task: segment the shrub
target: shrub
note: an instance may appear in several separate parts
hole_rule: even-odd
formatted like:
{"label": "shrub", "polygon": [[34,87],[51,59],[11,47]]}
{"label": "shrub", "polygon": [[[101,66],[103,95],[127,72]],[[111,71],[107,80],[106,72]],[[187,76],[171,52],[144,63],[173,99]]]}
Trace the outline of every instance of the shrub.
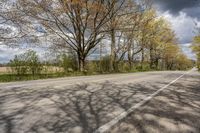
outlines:
{"label": "shrub", "polygon": [[60,58],[60,63],[59,63],[62,68],[63,66],[64,71],[68,73],[71,72],[75,71],[76,69],[77,71],[77,62],[75,57],[71,55],[63,54],[62,54]]}
{"label": "shrub", "polygon": [[99,71],[99,67],[98,64],[100,64],[96,61],[90,61],[87,63],[87,67],[86,67],[88,71],[88,73],[92,73],[91,74],[95,73]]}
{"label": "shrub", "polygon": [[36,74],[40,74],[43,68],[39,60],[39,58],[35,51],[31,50],[28,50],[28,51],[22,54],[18,55],[16,55],[14,59],[10,61],[9,65],[11,66],[12,72],[18,75],[24,75],[30,73],[34,76]]}
{"label": "shrub", "polygon": [[105,56],[101,59],[103,60],[100,60],[99,66],[100,68],[100,72],[109,72],[110,70],[110,56]]}
{"label": "shrub", "polygon": [[10,61],[9,65],[10,65],[12,72],[13,73],[19,75],[23,75],[28,73],[28,67],[26,66],[26,62],[19,56],[16,55],[14,59]]}

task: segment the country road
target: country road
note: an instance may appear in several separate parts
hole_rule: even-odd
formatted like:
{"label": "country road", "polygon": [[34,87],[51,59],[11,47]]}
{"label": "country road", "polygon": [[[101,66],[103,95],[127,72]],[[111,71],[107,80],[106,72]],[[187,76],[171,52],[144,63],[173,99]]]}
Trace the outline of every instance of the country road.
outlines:
{"label": "country road", "polygon": [[[53,79],[21,82],[5,83],[0,84],[0,133],[89,133],[98,132],[119,133],[200,133],[200,74],[196,69],[192,69],[190,72],[180,71],[170,71],[146,72],[126,74],[117,74],[90,76],[73,77]],[[133,108],[134,106],[134,110],[129,110]],[[107,129],[103,130],[105,126]]]}

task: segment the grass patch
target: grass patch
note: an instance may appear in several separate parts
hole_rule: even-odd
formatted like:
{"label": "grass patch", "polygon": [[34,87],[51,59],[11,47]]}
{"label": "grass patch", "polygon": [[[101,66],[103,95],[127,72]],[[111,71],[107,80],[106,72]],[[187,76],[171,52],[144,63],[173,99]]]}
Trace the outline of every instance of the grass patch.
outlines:
{"label": "grass patch", "polygon": [[[97,75],[108,74],[112,74],[129,73],[143,72],[152,71],[156,71],[152,69],[150,69],[147,67],[142,68],[142,67],[138,66],[140,67],[133,68],[132,70],[126,71],[109,72],[104,72],[98,71],[100,72],[89,71],[81,72],[77,71],[71,72],[57,72],[51,73],[45,74],[47,73],[38,74],[33,76],[32,74],[28,74],[20,75],[8,73],[0,73],[0,82],[5,82],[22,81],[35,80],[44,79],[57,78],[66,77],[83,76]],[[158,71],[160,70],[155,70]]]}
{"label": "grass patch", "polygon": [[[0,82],[6,82],[21,81],[35,80],[44,79],[57,78],[66,77],[81,76],[99,75],[104,74],[116,74],[113,72],[114,73],[109,73],[93,72],[74,72],[72,73],[58,73],[46,74],[42,74],[34,75],[34,76],[30,74],[19,75],[13,74],[0,74]],[[116,72],[119,73],[129,73],[127,72]],[[139,72],[137,71],[132,71],[131,73],[135,72]]]}
{"label": "grass patch", "polygon": [[0,82],[6,82],[21,81],[35,80],[44,79],[56,78],[67,77],[77,76],[96,75],[101,74],[99,73],[86,73],[82,72],[84,73],[79,72],[67,73],[60,72],[60,73],[43,74],[38,74],[33,76],[32,74],[16,75],[18,74],[0,74]]}

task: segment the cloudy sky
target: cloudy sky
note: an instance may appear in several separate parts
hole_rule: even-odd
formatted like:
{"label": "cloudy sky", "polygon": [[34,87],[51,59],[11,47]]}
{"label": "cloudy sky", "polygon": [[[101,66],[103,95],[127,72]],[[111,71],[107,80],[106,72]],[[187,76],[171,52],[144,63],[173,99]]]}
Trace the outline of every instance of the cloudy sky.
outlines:
{"label": "cloudy sky", "polygon": [[200,23],[200,0],[153,0],[154,5],[158,12],[158,13],[160,16],[164,16],[172,25],[172,27],[176,34],[179,39],[179,42],[183,50],[190,58],[195,59],[195,55],[192,53],[190,48],[188,47],[191,45],[192,39],[195,35],[195,22]]}
{"label": "cloudy sky", "polygon": [[[194,55],[189,47],[191,45],[192,39],[195,34],[195,22],[196,22],[200,24],[200,0],[153,0],[153,4],[157,11],[159,15],[165,17],[172,25],[172,27],[176,34],[179,39],[180,46],[182,47],[183,51],[187,54],[189,58],[195,59],[195,55]],[[21,53],[25,50],[23,49],[19,49],[15,48],[15,49],[8,48],[4,46],[0,46],[0,63],[6,62],[10,60],[16,54]]]}

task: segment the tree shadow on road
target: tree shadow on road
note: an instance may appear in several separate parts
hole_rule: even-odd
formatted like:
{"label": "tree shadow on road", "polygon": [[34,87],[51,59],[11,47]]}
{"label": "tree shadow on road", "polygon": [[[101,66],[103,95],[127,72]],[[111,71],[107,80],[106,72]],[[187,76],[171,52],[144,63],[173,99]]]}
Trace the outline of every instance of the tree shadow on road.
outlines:
{"label": "tree shadow on road", "polygon": [[[167,83],[161,83],[153,84],[149,83],[133,84],[117,84],[107,81],[107,82],[96,84],[83,84],[58,88],[51,87],[38,90],[36,89],[23,89],[17,88],[10,92],[0,96],[0,129],[2,133],[26,132],[31,133],[46,133],[50,132],[57,133],[63,132],[76,133],[91,133],[104,124],[108,122],[121,113],[137,103],[157,90]],[[124,127],[120,125],[118,128],[114,128],[112,132],[131,132],[135,131],[142,132],[149,132],[146,128],[165,129],[166,131],[165,119],[175,122],[180,122],[198,130],[197,126],[200,122],[197,123],[197,119],[199,120],[200,107],[199,90],[195,85],[188,85],[186,90],[187,94],[174,90],[169,90],[171,93],[163,92],[157,97],[146,105],[145,108],[129,116],[128,119],[124,120],[121,124],[129,125],[130,127]],[[182,84],[175,84],[179,89],[177,90],[181,90]],[[163,118],[162,124],[156,119],[160,119]],[[188,111],[182,110],[185,106]],[[134,130],[130,130],[133,126]]]}
{"label": "tree shadow on road", "polygon": [[[161,133],[159,132],[166,133],[200,133],[200,86],[199,82],[200,76],[192,76],[190,75],[186,76],[182,82],[178,82],[174,84],[166,90],[162,92],[150,101],[144,106],[136,111],[136,112],[131,114],[123,120],[109,132],[114,133],[124,132],[129,133]],[[191,80],[186,80],[189,76]]]}
{"label": "tree shadow on road", "polygon": [[69,87],[55,88],[51,87],[38,90],[36,89],[24,89],[16,88],[12,89],[12,92],[6,93],[0,97],[0,129],[4,132],[10,133],[13,132],[22,132],[20,131],[29,132],[79,132],[88,133],[92,132],[103,124],[105,124],[125,110],[129,109],[132,106],[136,103],[142,100],[142,99],[156,90],[153,86],[147,86],[139,84],[115,84],[107,81],[107,82],[96,84],[83,84]]}

